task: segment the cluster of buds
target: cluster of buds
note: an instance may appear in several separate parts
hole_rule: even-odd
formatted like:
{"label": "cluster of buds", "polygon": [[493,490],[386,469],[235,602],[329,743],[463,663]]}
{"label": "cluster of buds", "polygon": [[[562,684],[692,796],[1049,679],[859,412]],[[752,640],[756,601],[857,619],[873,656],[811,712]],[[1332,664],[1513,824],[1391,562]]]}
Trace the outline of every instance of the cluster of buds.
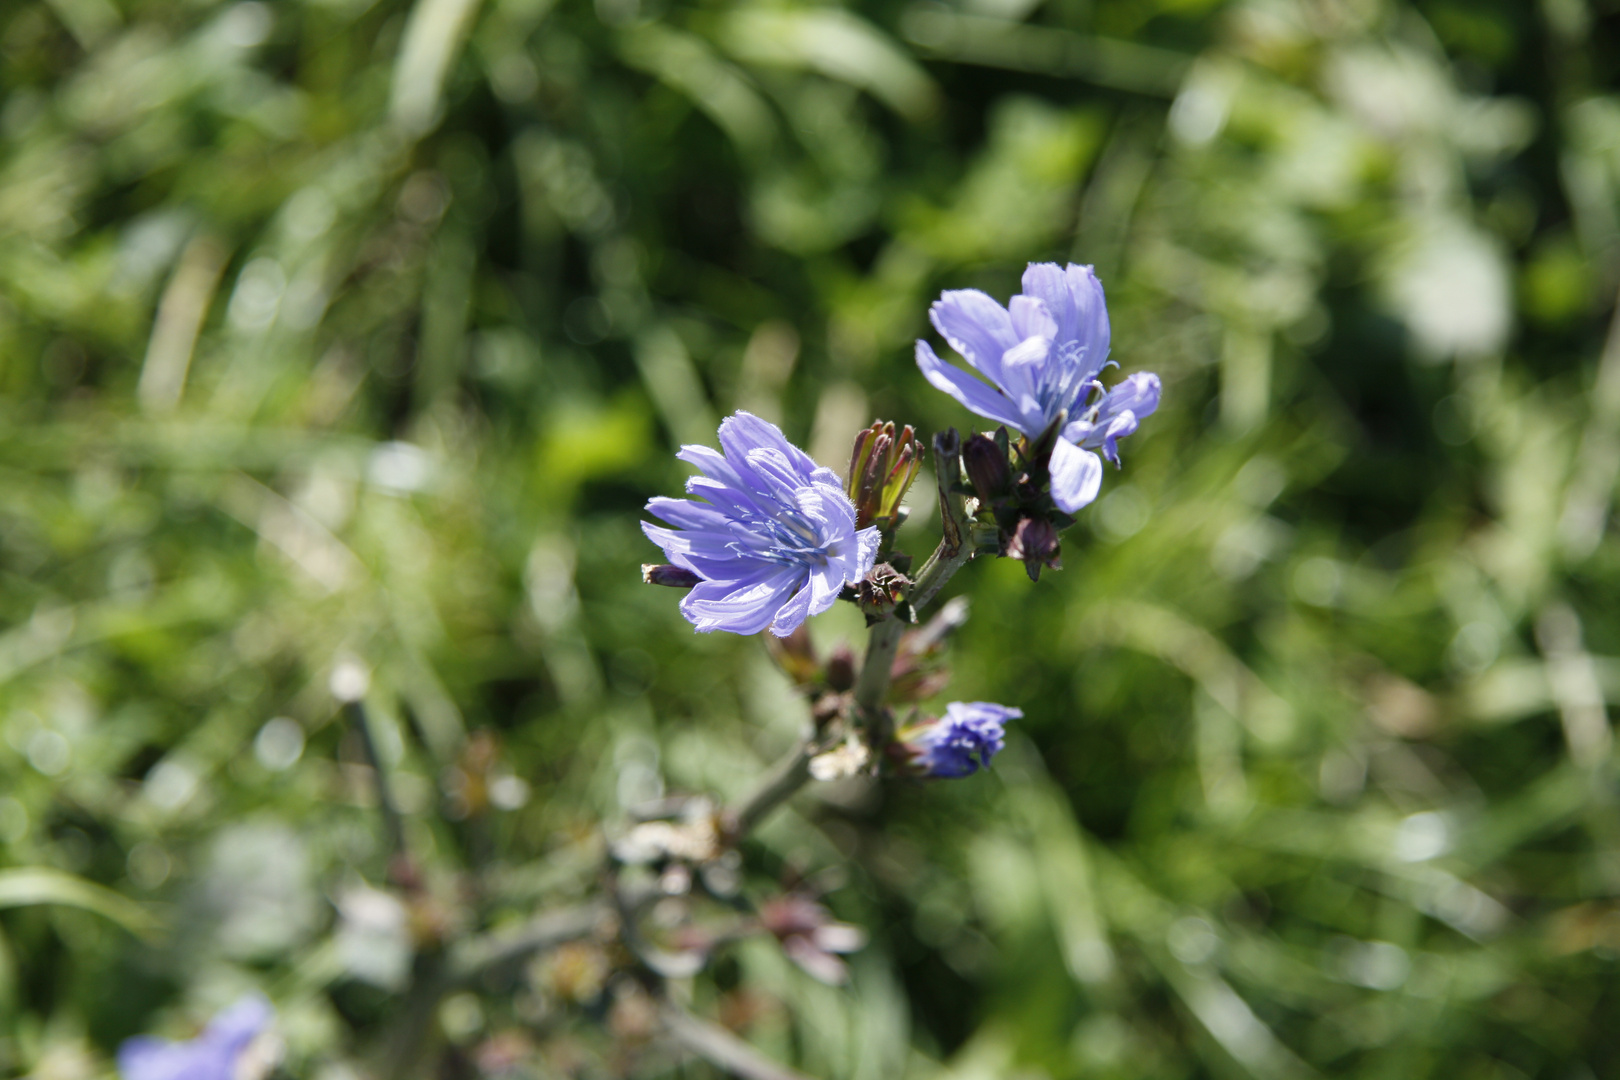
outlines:
{"label": "cluster of buds", "polygon": [[978,502],[976,519],[996,528],[998,554],[1023,561],[1030,580],[1038,580],[1041,568],[1061,569],[1059,532],[1073,523],[1075,518],[1056,507],[1046,489],[1046,466],[1056,428],[1033,445],[1021,438],[1014,445],[1005,426],[990,434],[974,434],[963,447],[963,466]]}
{"label": "cluster of buds", "polygon": [[870,427],[860,430],[855,439],[845,490],[855,506],[857,529],[876,524],[887,536],[905,519],[901,502],[920,470],[923,447],[910,424],[897,431],[893,422],[874,422]]}

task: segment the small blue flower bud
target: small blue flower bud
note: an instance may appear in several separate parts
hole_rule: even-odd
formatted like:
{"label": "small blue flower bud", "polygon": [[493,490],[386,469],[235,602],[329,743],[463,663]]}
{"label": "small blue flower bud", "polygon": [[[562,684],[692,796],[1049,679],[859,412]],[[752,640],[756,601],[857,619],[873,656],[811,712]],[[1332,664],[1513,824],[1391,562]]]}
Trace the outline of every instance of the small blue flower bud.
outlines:
{"label": "small blue flower bud", "polygon": [[993,757],[1004,746],[1004,725],[1006,721],[1023,717],[1021,710],[986,702],[952,702],[947,705],[945,717],[910,726],[899,733],[901,749],[910,755],[910,768],[926,776],[944,778],[965,777],[988,765]]}

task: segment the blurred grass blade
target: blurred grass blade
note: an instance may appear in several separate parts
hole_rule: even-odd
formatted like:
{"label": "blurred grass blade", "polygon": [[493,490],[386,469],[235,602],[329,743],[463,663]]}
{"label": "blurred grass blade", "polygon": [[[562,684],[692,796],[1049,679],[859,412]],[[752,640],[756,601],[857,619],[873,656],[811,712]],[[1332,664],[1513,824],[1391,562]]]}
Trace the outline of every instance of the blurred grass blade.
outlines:
{"label": "blurred grass blade", "polygon": [[953,13],[943,5],[915,5],[904,15],[903,30],[907,40],[941,57],[965,63],[1081,79],[1101,86],[1168,98],[1176,93],[1191,60],[1181,53],[1128,41],[1100,38],[1060,29],[1025,25],[1005,19]]}
{"label": "blurred grass blade", "polygon": [[847,12],[831,9],[788,11],[750,9],[732,13],[722,25],[721,42],[737,58],[756,64],[809,69],[870,92],[906,118],[918,121],[933,113],[939,104],[938,89],[924,70],[875,26]]}
{"label": "blurred grass blade", "polygon": [[109,33],[118,28],[121,22],[120,12],[109,0],[47,0],[48,4],[82,49],[92,51]]}
{"label": "blurred grass blade", "polygon": [[1136,602],[1121,601],[1089,605],[1072,632],[1074,642],[1081,647],[1106,644],[1130,648],[1155,656],[1193,678],[1223,710],[1240,719],[1251,733],[1263,738],[1274,738],[1280,729],[1292,727],[1293,711],[1287,701],[1277,695],[1216,637],[1168,609]]}
{"label": "blurred grass blade", "polygon": [[1576,472],[1567,491],[1560,527],[1566,553],[1578,559],[1591,555],[1602,538],[1606,520],[1620,472],[1620,307],[1610,321],[1591,398],[1591,411],[1577,455]]}
{"label": "blurred grass blade", "polygon": [[1319,1075],[1283,1044],[1224,979],[1208,970],[1183,965],[1171,958],[1163,963],[1166,978],[1190,1011],[1220,1047],[1258,1080],[1295,1080]]}
{"label": "blurred grass blade", "polygon": [[411,11],[394,71],[390,101],[390,116],[395,125],[408,136],[417,137],[429,131],[436,124],[444,81],[464,41],[467,30],[479,5],[479,0],[417,0]]}
{"label": "blurred grass blade", "polygon": [[637,337],[634,347],[634,357],[643,381],[667,428],[678,443],[712,443],[717,425],[701,381],[684,344],[672,330],[659,325]]}
{"label": "blurred grass blade", "polygon": [[17,967],[11,946],[3,930],[0,930],[0,1015],[11,1015],[16,1006],[18,975]]}
{"label": "blurred grass blade", "polygon": [[438,236],[422,301],[422,319],[416,373],[419,398],[424,404],[440,400],[457,382],[463,360],[469,310],[475,286],[476,252],[468,237],[460,229],[446,228]]}
{"label": "blurred grass blade", "polygon": [[183,252],[160,302],[137,387],[137,398],[143,410],[152,413],[170,412],[179,404],[199,333],[212,301],[228,255],[226,248],[213,235],[203,234],[192,239]]}
{"label": "blurred grass blade", "polygon": [[718,57],[701,39],[658,23],[629,29],[621,37],[620,54],[628,64],[650,74],[688,98],[721,127],[743,153],[761,154],[769,149],[774,139],[776,124],[768,106],[739,70]]}
{"label": "blurred grass blade", "polygon": [[56,905],[74,907],[100,915],[141,937],[150,937],[157,927],[156,920],[140,905],[108,889],[67,873],[44,867],[22,867],[0,871],[0,909],[41,905]]}
{"label": "blurred grass blade", "polygon": [[1008,790],[1031,835],[1032,847],[1042,854],[1037,864],[1049,914],[1058,937],[1069,973],[1081,983],[1100,983],[1114,976],[1115,962],[1096,900],[1085,842],[1073,816],[1052,784],[1032,779]]}
{"label": "blurred grass blade", "polygon": [[222,491],[221,506],[226,512],[284,554],[293,564],[326,592],[336,592],[367,576],[365,566],[346,545],[309,514],[271,489],[245,475],[237,475]]}

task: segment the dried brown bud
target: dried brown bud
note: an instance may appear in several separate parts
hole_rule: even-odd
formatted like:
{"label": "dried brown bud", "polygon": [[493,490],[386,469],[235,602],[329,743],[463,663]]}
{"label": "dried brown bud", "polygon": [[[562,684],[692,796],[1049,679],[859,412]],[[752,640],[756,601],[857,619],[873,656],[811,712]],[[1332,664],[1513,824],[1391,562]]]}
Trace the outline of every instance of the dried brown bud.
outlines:
{"label": "dried brown bud", "polygon": [[852,925],[835,921],[828,910],[815,899],[801,894],[789,894],[765,901],[760,908],[760,924],[778,939],[788,957],[809,974],[826,984],[839,985],[848,979],[847,965],[836,955],[851,953],[863,947],[866,939],[864,932]]}
{"label": "dried brown bud", "polygon": [[876,564],[866,578],[857,585],[857,600],[861,607],[869,613],[889,610],[903,599],[905,590],[911,583],[910,578],[894,569],[892,565],[886,562]]}

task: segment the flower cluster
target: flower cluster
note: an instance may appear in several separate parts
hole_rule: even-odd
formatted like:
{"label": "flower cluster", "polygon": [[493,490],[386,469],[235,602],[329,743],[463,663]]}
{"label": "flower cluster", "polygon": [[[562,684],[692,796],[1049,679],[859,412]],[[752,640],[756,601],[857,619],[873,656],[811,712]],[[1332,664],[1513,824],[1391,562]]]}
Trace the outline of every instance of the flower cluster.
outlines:
{"label": "flower cluster", "polygon": [[[700,632],[718,629],[747,634],[767,629],[784,640],[774,651],[810,701],[815,730],[807,773],[821,780],[853,776],[883,766],[908,775],[959,779],[986,767],[1004,744],[1004,725],[1022,711],[986,702],[951,702],[941,718],[926,718],[894,733],[894,709],[938,689],[945,675],[931,658],[964,611],[902,637],[902,627],[973,554],[993,552],[1023,561],[1032,580],[1046,567],[1060,569],[1060,533],[1099,493],[1105,459],[1119,466],[1119,445],[1160,403],[1160,380],[1151,373],[1131,374],[1108,389],[1099,378],[1109,364],[1110,326],[1102,288],[1090,266],[1031,263],[1006,307],[979,290],[946,291],[930,308],[931,323],[972,370],[949,365],[923,340],[916,344],[916,362],[929,382],[999,428],[962,440],[953,429],[935,438],[934,451],[946,535],[932,558],[911,577],[912,556],[892,549],[905,512],[901,502],[921,466],[923,446],[911,427],[877,422],[857,434],[845,482],[789,443],[774,425],[741,411],[720,424],[720,451],[688,445],[677,455],[701,471],[686,484],[690,499],[653,498],[646,509],[671,527],[642,523],[670,562],[643,567],[648,582],[691,589],[680,609]],[[809,616],[827,610],[842,595],[860,604],[874,635],[858,678],[848,649],[821,663],[800,628]]]}
{"label": "flower cluster", "polygon": [[1110,328],[1102,287],[1089,266],[1031,263],[1022,279],[1024,292],[1011,298],[1006,308],[979,290],[946,291],[931,307],[930,318],[937,330],[983,379],[942,361],[926,341],[917,341],[916,362],[928,381],[979,415],[1017,431],[1032,442],[1054,433],[1047,466],[1052,501],[1063,511],[1071,514],[1097,498],[1103,467],[1094,449],[1118,466],[1118,440],[1135,431],[1141,419],[1157,410],[1161,384],[1156,374],[1134,373],[1107,391],[1098,378],[1108,361]]}

